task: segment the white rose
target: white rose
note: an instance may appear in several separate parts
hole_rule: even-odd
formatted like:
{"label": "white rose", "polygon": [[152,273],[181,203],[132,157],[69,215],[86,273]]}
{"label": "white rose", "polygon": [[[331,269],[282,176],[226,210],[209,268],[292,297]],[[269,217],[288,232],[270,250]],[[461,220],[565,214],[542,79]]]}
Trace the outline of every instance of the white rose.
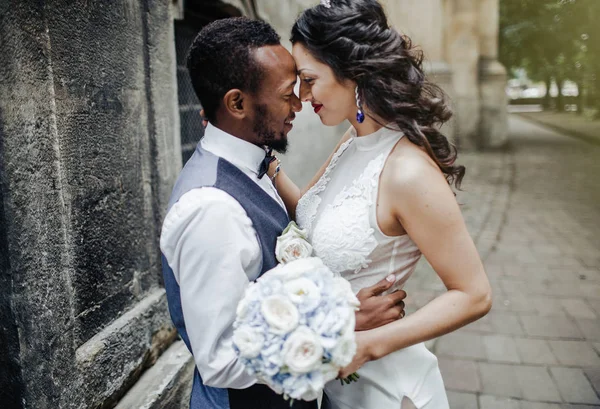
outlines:
{"label": "white rose", "polygon": [[250,302],[247,297],[243,297],[239,302],[236,310],[237,320],[243,320],[247,317],[249,310]]}
{"label": "white rose", "polygon": [[288,281],[284,285],[284,290],[292,302],[303,307],[302,310],[306,312],[314,310],[318,306],[321,297],[320,290],[312,281],[303,277]]}
{"label": "white rose", "polygon": [[341,277],[333,277],[333,294],[336,299],[342,299],[346,301],[350,306],[357,309],[360,307],[360,303],[356,296],[352,290],[350,283],[345,279]]}
{"label": "white rose", "polygon": [[325,383],[322,376],[319,372],[313,372],[309,378],[308,376],[308,380],[309,388],[305,392],[302,397],[303,400],[308,401],[316,400],[319,396],[321,392],[324,388]]}
{"label": "white rose", "polygon": [[340,367],[344,367],[350,364],[355,354],[357,349],[354,332],[348,332],[343,335],[339,340],[332,352],[332,362],[336,365]]}
{"label": "white rose", "polygon": [[342,333],[345,334],[350,333],[354,333],[355,331],[356,321],[355,314],[350,314],[347,321],[346,326],[342,329]]}
{"label": "white rose", "polygon": [[323,377],[323,382],[326,383],[338,377],[339,371],[340,368],[335,365],[328,363],[329,364],[324,364],[320,367],[320,371]]}
{"label": "white rose", "polygon": [[303,326],[296,329],[288,338],[284,344],[283,351],[284,363],[289,369],[291,375],[299,375],[310,372],[316,369],[321,365],[323,356],[323,349],[320,343],[319,338],[312,330]]}
{"label": "white rose", "polygon": [[234,331],[232,340],[239,350],[241,357],[250,359],[258,356],[259,355],[264,343],[264,335],[257,329],[247,326],[241,326]]}
{"label": "white rose", "polygon": [[317,394],[324,389],[325,383],[326,383],[322,373],[320,370],[312,373],[309,380],[311,388]]}
{"label": "white rose", "polygon": [[324,265],[321,259],[316,257],[308,257],[295,260],[285,264],[281,264],[265,273],[262,277],[271,277],[280,279],[285,281],[289,281],[303,276],[308,272],[317,270],[324,267]]}
{"label": "white rose", "polygon": [[280,335],[286,334],[298,326],[299,318],[299,313],[297,309],[289,299],[282,295],[272,295],[261,302],[261,311],[270,328],[271,332]]}
{"label": "white rose", "polygon": [[293,221],[291,221],[283,232],[282,231],[281,237],[286,236],[296,237],[300,237],[306,239],[307,237],[307,231],[304,229],[300,229],[298,225]]}
{"label": "white rose", "polygon": [[288,263],[297,259],[310,257],[313,251],[312,247],[303,237],[291,237],[284,236],[276,238],[277,240],[275,252],[277,260],[281,263]]}

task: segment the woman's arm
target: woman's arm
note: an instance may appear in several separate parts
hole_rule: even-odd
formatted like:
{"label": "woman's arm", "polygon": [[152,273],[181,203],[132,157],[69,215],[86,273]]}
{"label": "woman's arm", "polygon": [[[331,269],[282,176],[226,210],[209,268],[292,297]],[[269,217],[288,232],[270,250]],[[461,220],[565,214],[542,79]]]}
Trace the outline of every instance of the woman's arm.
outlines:
{"label": "woman's arm", "polygon": [[[350,127],[343,136],[329,157],[305,188],[301,189],[287,176],[282,168],[274,180],[275,186],[286,207],[291,219],[295,219],[295,212],[298,202],[302,195],[308,191],[322,176],[330,162],[334,154],[344,142],[348,140],[351,135],[352,127]],[[276,169],[276,162],[273,162],[270,167],[267,175],[272,178],[275,173]]]}
{"label": "woman's arm", "polygon": [[[273,181],[279,195],[282,199],[285,205],[291,220],[295,220],[295,211],[299,200],[302,195],[300,188],[287,176],[282,167]],[[275,173],[276,162],[273,162],[270,167],[267,175],[272,178]]]}
{"label": "woman's arm", "polygon": [[454,195],[440,171],[420,158],[402,158],[402,165],[391,164],[396,167],[386,188],[388,197],[394,197],[393,211],[396,217],[427,259],[449,291],[436,298],[413,314],[403,319],[372,330],[357,333],[358,351],[352,364],[339,373],[343,378],[354,372],[368,360],[375,360],[400,349],[449,333],[485,315],[491,309],[491,289],[478,253],[466,227]]}

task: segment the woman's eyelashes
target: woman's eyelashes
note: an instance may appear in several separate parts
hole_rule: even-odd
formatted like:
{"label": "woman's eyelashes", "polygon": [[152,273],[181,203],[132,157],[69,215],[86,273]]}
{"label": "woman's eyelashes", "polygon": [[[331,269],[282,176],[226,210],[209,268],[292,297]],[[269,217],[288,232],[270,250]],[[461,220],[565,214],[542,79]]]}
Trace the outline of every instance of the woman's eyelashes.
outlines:
{"label": "woman's eyelashes", "polygon": [[314,80],[313,78],[305,78],[304,77],[303,82],[310,85],[311,84],[315,81]]}

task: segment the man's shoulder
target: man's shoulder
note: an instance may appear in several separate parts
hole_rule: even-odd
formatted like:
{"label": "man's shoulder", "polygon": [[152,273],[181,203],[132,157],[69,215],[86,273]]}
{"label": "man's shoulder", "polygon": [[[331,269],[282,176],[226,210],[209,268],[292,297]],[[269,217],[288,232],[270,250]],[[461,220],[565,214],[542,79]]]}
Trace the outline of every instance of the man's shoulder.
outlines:
{"label": "man's shoulder", "polygon": [[162,230],[163,234],[175,226],[187,224],[199,219],[208,217],[219,219],[225,217],[246,216],[246,212],[236,199],[223,190],[215,187],[201,187],[192,189],[182,195],[176,203],[175,202],[168,212],[163,223]]}
{"label": "man's shoulder", "polygon": [[182,195],[176,203],[171,208],[167,214],[167,218],[171,215],[174,217],[180,217],[193,214],[199,212],[208,212],[216,214],[231,214],[231,212],[245,212],[239,202],[232,196],[224,190],[214,186],[206,186],[191,189]]}
{"label": "man's shoulder", "polygon": [[161,232],[161,249],[165,250],[167,243],[177,242],[189,229],[201,228],[209,226],[211,229],[226,222],[246,224],[251,223],[245,211],[236,199],[223,190],[213,187],[202,187],[192,189],[185,193],[181,197],[168,211],[163,222]]}

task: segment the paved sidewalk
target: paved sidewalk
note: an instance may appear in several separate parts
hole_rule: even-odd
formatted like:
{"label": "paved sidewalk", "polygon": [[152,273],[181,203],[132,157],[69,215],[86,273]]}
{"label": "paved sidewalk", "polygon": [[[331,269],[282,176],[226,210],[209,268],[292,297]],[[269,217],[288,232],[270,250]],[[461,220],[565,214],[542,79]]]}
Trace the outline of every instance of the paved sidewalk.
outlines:
{"label": "paved sidewalk", "polygon": [[548,111],[542,112],[524,112],[517,114],[523,117],[555,130],[560,133],[564,133],[600,145],[600,120],[593,121],[572,112],[559,113]]}
{"label": "paved sidewalk", "polygon": [[[483,259],[494,291],[494,304],[491,312],[481,320],[431,343],[430,347],[438,356],[452,408],[477,409],[600,409],[600,147],[549,130],[512,114],[510,120],[512,149],[505,153],[463,154],[459,160],[467,166],[467,176],[463,184],[465,191],[458,196],[468,226]],[[409,313],[445,290],[442,283],[424,261],[407,285]]]}

